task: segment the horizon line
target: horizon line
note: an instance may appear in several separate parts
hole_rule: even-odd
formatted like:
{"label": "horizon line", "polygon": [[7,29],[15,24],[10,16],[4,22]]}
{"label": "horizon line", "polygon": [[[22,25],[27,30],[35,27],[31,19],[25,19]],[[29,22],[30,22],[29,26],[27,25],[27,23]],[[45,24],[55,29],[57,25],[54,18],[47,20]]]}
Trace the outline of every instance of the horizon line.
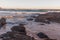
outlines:
{"label": "horizon line", "polygon": [[8,8],[0,7],[0,9],[60,9],[60,8]]}

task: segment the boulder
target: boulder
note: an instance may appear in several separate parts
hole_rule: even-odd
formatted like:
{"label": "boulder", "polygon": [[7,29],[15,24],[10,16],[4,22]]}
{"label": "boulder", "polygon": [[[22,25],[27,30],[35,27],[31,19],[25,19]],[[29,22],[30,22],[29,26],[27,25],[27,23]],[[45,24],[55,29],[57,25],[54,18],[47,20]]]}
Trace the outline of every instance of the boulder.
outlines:
{"label": "boulder", "polygon": [[5,18],[1,18],[0,21],[0,25],[2,25],[2,26],[6,24],[6,19]]}
{"label": "boulder", "polygon": [[47,35],[41,32],[40,32],[36,35],[40,38],[49,38]]}
{"label": "boulder", "polygon": [[10,29],[13,31],[20,32],[18,33],[22,34],[26,35],[26,31],[24,26],[22,25],[18,26],[14,26]]}

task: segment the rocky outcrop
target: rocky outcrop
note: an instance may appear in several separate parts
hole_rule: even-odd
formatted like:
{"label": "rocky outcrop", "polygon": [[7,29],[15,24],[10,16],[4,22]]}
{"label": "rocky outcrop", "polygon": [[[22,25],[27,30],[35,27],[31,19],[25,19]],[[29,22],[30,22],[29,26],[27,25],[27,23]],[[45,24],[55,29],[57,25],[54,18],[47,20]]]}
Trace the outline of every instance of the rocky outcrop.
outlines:
{"label": "rocky outcrop", "polygon": [[[50,22],[55,22],[60,23],[60,12],[51,12],[53,13],[50,12],[46,14],[40,14],[35,20],[35,22],[42,22],[50,24]],[[47,21],[46,22],[46,20],[47,20]]]}
{"label": "rocky outcrop", "polygon": [[27,35],[26,34],[26,30],[23,24],[19,24],[18,26],[14,26],[10,29],[13,31],[10,31],[1,35],[0,34],[0,38],[2,38],[4,40],[36,40],[34,38]]}
{"label": "rocky outcrop", "polygon": [[38,18],[34,20],[36,21],[34,22],[40,22],[48,24],[50,24],[50,21],[44,18]]}
{"label": "rocky outcrop", "polygon": [[4,40],[36,40],[34,38],[27,35],[23,35],[18,33],[19,32],[7,32],[9,33],[2,34],[0,37],[1,38]]}

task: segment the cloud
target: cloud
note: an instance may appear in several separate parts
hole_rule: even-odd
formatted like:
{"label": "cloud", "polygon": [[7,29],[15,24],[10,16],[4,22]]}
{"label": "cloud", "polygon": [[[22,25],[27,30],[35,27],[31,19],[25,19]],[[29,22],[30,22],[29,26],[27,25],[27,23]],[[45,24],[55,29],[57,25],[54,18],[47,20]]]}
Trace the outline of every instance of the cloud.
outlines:
{"label": "cloud", "polygon": [[60,6],[60,0],[0,0],[0,6],[4,8],[55,8]]}

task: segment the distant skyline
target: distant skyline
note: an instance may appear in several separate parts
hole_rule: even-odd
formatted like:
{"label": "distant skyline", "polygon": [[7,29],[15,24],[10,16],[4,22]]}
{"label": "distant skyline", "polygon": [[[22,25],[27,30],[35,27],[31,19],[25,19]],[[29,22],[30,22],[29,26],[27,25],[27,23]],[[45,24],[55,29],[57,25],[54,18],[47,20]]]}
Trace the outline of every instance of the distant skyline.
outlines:
{"label": "distant skyline", "polygon": [[60,0],[0,0],[0,7],[5,8],[13,8],[26,9],[60,9]]}

